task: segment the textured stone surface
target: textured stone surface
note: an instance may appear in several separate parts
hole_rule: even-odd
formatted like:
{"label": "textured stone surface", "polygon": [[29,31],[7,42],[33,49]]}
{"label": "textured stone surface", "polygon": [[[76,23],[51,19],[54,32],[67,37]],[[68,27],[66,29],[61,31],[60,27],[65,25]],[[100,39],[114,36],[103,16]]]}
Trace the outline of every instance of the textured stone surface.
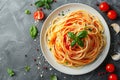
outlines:
{"label": "textured stone surface", "polygon": [[[34,41],[29,35],[29,29],[32,24],[34,24],[34,21],[32,15],[35,10],[36,10],[35,6],[29,6],[35,2],[35,0],[0,0],[0,80],[50,80],[50,76],[54,74],[55,75],[57,75],[58,79],[61,80],[103,80],[107,80],[108,73],[104,75],[100,76],[98,76],[98,73],[101,72],[105,72],[105,66],[107,63],[111,63],[115,64],[116,68],[116,69],[115,73],[118,74],[118,75],[120,79],[120,61],[113,61],[110,56],[116,52],[120,52],[120,33],[117,35],[116,35],[114,30],[109,26],[110,31],[111,35],[111,47],[107,57],[101,65],[95,70],[89,73],[84,75],[74,76],[64,74],[57,71],[50,66],[44,58],[41,51],[39,44],[39,35]],[[102,13],[95,4],[105,0],[58,0],[52,4],[52,9],[50,10],[43,9],[46,15],[46,17],[55,9],[60,6],[64,4],[71,3],[83,3],[88,5],[94,8],[99,12],[100,12],[107,22],[108,26],[109,25],[114,22],[118,23],[120,26],[120,18],[119,18],[116,20],[112,21],[107,18],[106,13]],[[118,13],[120,16],[120,0],[106,0],[104,1],[108,1],[112,8],[114,8]],[[12,68],[15,72],[15,76],[11,77],[7,74],[7,68]],[[40,21],[37,27],[38,27],[39,33],[40,33],[41,28],[44,21]],[[26,15],[23,11],[27,9],[29,9],[32,13],[31,15]],[[29,72],[25,72],[24,67],[27,65],[31,67],[31,68]],[[39,49],[39,51],[37,50],[35,49]],[[24,56],[27,55],[26,57]]]}

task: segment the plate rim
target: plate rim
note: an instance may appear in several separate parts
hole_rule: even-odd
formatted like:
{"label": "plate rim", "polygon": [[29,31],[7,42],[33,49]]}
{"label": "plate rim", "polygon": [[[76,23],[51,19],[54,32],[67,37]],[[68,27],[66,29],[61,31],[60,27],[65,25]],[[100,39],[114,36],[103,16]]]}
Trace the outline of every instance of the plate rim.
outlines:
{"label": "plate rim", "polygon": [[[109,31],[108,25],[104,18],[97,10],[90,6],[86,4],[80,3],[68,3],[63,5],[62,5],[52,11],[45,20],[42,26],[40,33],[40,46],[42,53],[44,57],[51,66],[58,71],[64,73],[64,74],[73,75],[82,75],[90,72],[94,70],[100,66],[103,62],[107,56],[110,48],[110,43],[111,45],[110,41],[111,43],[110,29]],[[52,65],[51,63],[47,58],[45,55],[45,54],[42,47],[42,38],[41,40],[42,36],[42,32],[45,25],[45,24],[51,15],[53,15],[53,13],[56,13],[54,12],[61,8],[67,6],[72,5],[76,5],[74,4],[85,6],[90,8],[97,12],[97,15],[98,13],[103,20],[105,20],[102,22],[106,22],[104,23],[106,27],[107,25],[107,29],[109,37],[109,38],[107,42],[108,47],[106,53],[106,55],[104,55],[102,60],[100,61],[96,67],[86,72],[74,74],[72,73],[67,73],[62,71],[58,69],[54,66],[53,67],[53,63]],[[56,63],[57,63],[57,62],[56,61]],[[94,62],[93,61],[93,63],[94,63]],[[92,63],[91,62],[91,64],[92,64]]]}

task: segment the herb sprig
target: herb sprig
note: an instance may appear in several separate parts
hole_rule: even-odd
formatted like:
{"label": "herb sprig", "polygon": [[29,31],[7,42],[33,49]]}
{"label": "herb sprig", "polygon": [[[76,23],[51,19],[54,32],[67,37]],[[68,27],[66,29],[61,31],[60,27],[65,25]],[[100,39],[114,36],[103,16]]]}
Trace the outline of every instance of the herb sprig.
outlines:
{"label": "herb sprig", "polygon": [[38,8],[40,7],[44,7],[45,5],[45,8],[50,9],[51,8],[50,4],[54,1],[52,0],[39,0],[35,2],[35,6]]}
{"label": "herb sprig", "polygon": [[72,32],[68,32],[68,37],[72,39],[72,41],[70,45],[71,45],[72,48],[76,43],[80,46],[83,47],[84,45],[84,43],[81,39],[85,38],[87,36],[88,32],[85,30],[84,30],[80,32],[76,35]]}

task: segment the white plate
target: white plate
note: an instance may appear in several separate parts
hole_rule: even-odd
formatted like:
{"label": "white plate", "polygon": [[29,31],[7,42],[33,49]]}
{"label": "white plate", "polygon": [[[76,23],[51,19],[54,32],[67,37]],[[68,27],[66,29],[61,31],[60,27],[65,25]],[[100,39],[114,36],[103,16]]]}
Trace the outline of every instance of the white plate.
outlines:
{"label": "white plate", "polygon": [[[79,75],[87,73],[94,70],[95,69],[103,62],[107,55],[109,50],[110,44],[110,35],[108,27],[104,19],[103,18],[96,10],[89,6],[84,4],[78,3],[69,3],[71,4],[66,4],[54,10],[47,18],[43,24],[41,31],[40,39],[40,43],[41,49],[43,53],[44,56],[50,65],[52,66],[57,70],[63,73],[73,75]],[[73,68],[67,67],[57,63],[54,58],[50,51],[49,52],[49,48],[47,46],[45,38],[45,33],[50,24],[50,23],[56,16],[63,11],[66,13],[73,11],[75,10],[85,10],[96,16],[98,16],[98,17],[103,25],[105,30],[105,33],[107,44],[105,48],[96,60],[92,63],[81,68]]]}

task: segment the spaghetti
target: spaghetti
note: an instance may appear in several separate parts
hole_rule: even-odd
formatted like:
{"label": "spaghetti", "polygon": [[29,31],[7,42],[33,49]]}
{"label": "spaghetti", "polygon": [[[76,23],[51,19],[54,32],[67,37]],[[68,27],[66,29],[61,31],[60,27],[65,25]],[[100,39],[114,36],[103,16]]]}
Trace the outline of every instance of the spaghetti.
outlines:
{"label": "spaghetti", "polygon": [[[70,13],[64,16],[59,16],[54,19],[53,20],[51,24],[47,30],[46,34],[46,41],[50,50],[55,58],[55,59],[57,62],[66,66],[74,67],[83,66],[89,64],[94,61],[101,52],[106,44],[106,41],[104,35],[104,29],[99,20],[99,19],[88,12],[83,10],[79,10]],[[80,39],[80,36],[84,36],[82,37]]]}

